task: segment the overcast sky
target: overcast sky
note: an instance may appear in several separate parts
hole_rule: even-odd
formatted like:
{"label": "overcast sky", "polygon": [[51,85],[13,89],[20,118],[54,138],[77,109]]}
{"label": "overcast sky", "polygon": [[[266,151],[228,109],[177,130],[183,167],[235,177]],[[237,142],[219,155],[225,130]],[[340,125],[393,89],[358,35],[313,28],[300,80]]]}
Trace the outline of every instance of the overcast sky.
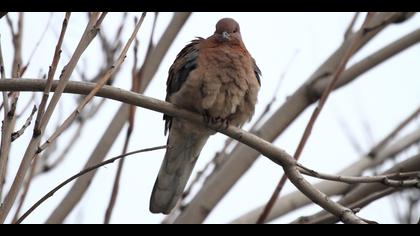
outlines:
{"label": "overcast sky", "polygon": [[[274,110],[284,102],[342,42],[344,33],[354,13],[193,13],[171,47],[145,94],[163,100],[165,96],[167,72],[177,53],[195,36],[208,37],[214,32],[216,22],[222,17],[232,17],[239,22],[245,44],[263,73],[255,118],[260,114],[272,97],[278,80],[293,56],[297,54],[278,92]],[[354,82],[332,94],[318,120],[301,158],[301,162],[311,168],[332,174],[360,158],[345,135],[338,120],[344,120],[365,152],[404,118],[420,105],[420,45],[415,45],[384,63],[364,74]],[[163,150],[133,156],[126,159],[117,202],[111,223],[158,223],[163,219],[163,215],[150,214],[148,207],[150,194],[164,154]],[[282,174],[281,168],[264,157],[260,157],[252,167],[237,183],[209,216],[204,223],[225,223],[266,202]],[[89,121],[75,147],[59,168],[34,180],[24,208],[26,209],[58,183],[80,170],[114,115],[120,104],[108,100],[93,120]],[[108,202],[117,164],[112,164],[100,169],[82,200],[65,221],[67,223],[102,223],[105,210]],[[138,108],[135,127],[129,147],[129,151],[165,144],[167,139],[163,134],[162,114]],[[30,68],[25,77],[38,78],[41,68],[44,74],[50,64],[64,14],[54,13],[52,23],[32,60]],[[416,15],[406,23],[389,26],[355,56],[351,63],[355,62],[405,34],[419,28],[420,16]],[[25,15],[24,29],[23,56],[25,62],[41,35],[50,13],[30,13]],[[294,152],[312,111],[312,105],[273,143],[290,153]],[[86,14],[74,13],[71,17],[65,39],[65,47],[58,72],[68,60],[67,50],[72,53],[78,42],[86,24]],[[384,223],[395,223],[390,199],[382,199],[363,209],[358,215]],[[43,223],[72,185],[68,185],[43,204],[27,219],[26,223]],[[80,65],[86,65],[88,75],[94,75],[103,63],[97,38],[83,55]],[[201,170],[224,143],[225,135],[216,134],[210,139],[204,148],[194,171]],[[27,144],[30,138],[30,131],[14,143],[11,156],[11,168],[8,178],[8,185]],[[9,74],[12,56],[10,33],[6,21],[2,19],[0,23],[1,42],[7,70]],[[127,89],[131,87],[130,71],[132,66],[133,53],[131,49],[116,80],[115,86]],[[154,15],[148,14],[138,34],[140,45],[139,60],[143,61]],[[123,14],[109,12],[103,24],[107,35],[112,38]],[[158,40],[171,18],[172,13],[160,13],[158,19],[154,42]],[[321,209],[316,205],[288,215],[274,222],[286,223],[302,215],[308,215]],[[61,119],[69,114],[76,106],[74,95],[64,95]],[[125,133],[124,129],[107,156],[111,157],[121,153]],[[132,31],[132,18],[141,14],[130,13],[123,34],[123,42],[127,40]],[[59,140],[58,148],[62,147],[74,131],[74,127]],[[287,183],[282,194],[295,191],[294,185]],[[50,123],[49,130],[53,129],[59,116],[57,111]],[[31,95],[24,93],[21,100],[21,107]],[[368,122],[372,137],[367,134],[365,122]],[[11,14],[12,18],[16,20],[16,14]]]}

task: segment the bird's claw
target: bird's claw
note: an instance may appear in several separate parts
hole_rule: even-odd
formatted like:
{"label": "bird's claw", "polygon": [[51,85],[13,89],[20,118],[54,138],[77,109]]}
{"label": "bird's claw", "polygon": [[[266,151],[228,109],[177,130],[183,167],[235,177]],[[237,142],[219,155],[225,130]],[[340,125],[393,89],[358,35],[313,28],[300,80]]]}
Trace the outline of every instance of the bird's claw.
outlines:
{"label": "bird's claw", "polygon": [[217,117],[212,117],[211,120],[212,125],[214,125],[215,126],[217,130],[226,130],[229,126],[229,120],[225,118]]}
{"label": "bird's claw", "polygon": [[206,110],[203,114],[203,119],[204,121],[208,126],[216,128],[218,130],[226,130],[229,126],[229,120],[226,118],[216,117],[212,117]]}

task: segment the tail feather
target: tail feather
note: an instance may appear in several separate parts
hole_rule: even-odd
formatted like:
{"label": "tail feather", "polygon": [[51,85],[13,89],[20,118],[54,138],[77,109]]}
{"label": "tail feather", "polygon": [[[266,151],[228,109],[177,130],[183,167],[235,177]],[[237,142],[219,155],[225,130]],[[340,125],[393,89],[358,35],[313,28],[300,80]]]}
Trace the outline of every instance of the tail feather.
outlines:
{"label": "tail feather", "polygon": [[210,134],[206,133],[199,134],[178,129],[173,126],[169,134],[168,143],[169,147],[167,150],[159,172],[158,176],[154,185],[150,201],[150,211],[153,213],[160,213],[169,214],[182,194],[194,167],[200,153]]}

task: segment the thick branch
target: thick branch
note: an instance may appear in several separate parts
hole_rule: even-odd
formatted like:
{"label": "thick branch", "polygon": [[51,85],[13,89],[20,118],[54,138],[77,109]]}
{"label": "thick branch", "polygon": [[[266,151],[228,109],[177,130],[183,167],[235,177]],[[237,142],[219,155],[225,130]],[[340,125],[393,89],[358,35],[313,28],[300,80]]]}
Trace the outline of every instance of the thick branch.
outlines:
{"label": "thick branch", "polygon": [[[296,162],[289,154],[266,141],[252,134],[230,125],[227,129],[219,130],[220,125],[216,124],[207,124],[199,114],[180,109],[173,105],[166,102],[144,96],[143,95],[112,87],[104,86],[98,93],[98,95],[117,100],[126,103],[157,111],[162,112],[171,116],[182,118],[195,123],[206,125],[210,128],[225,134],[253,148],[274,162],[280,165],[284,168],[285,172],[294,185],[313,201],[321,206],[325,209],[341,219],[347,223],[365,223],[361,219],[354,215],[352,211],[332,201],[324,194],[315,188],[306,181],[297,169]],[[69,82],[66,87],[67,91],[80,94],[89,92],[92,88],[93,84],[84,82]],[[41,91],[45,85],[45,81],[41,80],[24,80],[22,79],[18,81],[26,81],[25,86],[13,87],[16,89],[22,91],[24,87],[34,90]],[[0,90],[5,89],[8,81],[1,81],[0,86]],[[26,86],[29,84],[33,86]]]}

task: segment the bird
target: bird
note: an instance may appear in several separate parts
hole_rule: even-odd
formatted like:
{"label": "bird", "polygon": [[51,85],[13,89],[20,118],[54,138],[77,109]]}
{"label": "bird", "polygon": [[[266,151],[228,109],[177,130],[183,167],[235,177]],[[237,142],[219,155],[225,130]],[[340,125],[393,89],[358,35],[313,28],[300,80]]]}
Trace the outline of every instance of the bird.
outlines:
{"label": "bird", "polygon": [[[179,53],[169,70],[166,85],[166,101],[178,107],[201,114],[209,122],[236,126],[240,127],[253,117],[258,94],[261,84],[261,72],[254,59],[249,53],[242,40],[239,24],[233,18],[223,18],[217,22],[214,34],[207,38],[198,37],[185,46]],[[165,135],[169,132],[166,152],[152,191],[149,208],[150,212],[157,213],[169,214],[180,199],[200,153],[210,136],[216,133],[204,125],[194,123],[164,114],[165,125],[164,130]]]}

